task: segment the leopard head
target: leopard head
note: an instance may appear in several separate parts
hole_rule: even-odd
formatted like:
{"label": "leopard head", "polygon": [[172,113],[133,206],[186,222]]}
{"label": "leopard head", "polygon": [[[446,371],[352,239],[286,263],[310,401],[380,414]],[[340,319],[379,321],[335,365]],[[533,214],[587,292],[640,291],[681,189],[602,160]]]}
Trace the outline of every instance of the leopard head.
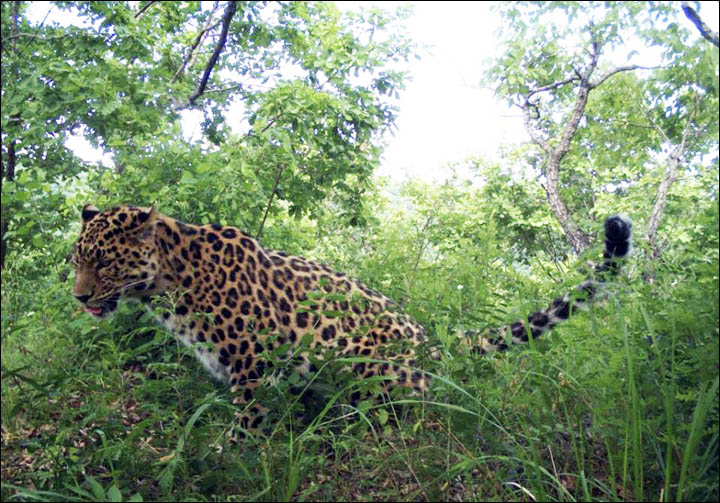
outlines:
{"label": "leopard head", "polygon": [[158,214],[154,205],[150,208],[138,208],[130,206],[117,207],[104,212],[92,205],[86,205],[81,210],[82,229],[74,250],[72,260],[76,274],[73,290],[73,294],[82,304],[85,311],[96,317],[103,318],[109,316],[117,307],[118,300],[123,296],[138,297],[148,296],[153,287],[153,281],[159,271],[158,252],[155,242],[155,236]]}

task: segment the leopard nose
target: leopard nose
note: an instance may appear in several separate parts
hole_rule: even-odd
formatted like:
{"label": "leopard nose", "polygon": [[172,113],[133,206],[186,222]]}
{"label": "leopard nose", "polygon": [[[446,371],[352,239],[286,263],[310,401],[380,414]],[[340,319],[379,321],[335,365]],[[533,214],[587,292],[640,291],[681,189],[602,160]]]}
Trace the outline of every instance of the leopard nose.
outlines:
{"label": "leopard nose", "polygon": [[75,295],[75,296],[81,303],[85,304],[91,297],[91,295]]}

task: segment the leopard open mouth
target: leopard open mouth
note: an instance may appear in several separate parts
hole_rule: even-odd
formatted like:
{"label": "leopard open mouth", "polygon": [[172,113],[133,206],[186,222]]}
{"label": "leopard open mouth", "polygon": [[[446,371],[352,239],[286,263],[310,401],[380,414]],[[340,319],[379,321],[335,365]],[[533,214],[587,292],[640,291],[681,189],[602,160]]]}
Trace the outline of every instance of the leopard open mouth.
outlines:
{"label": "leopard open mouth", "polygon": [[118,300],[119,296],[114,296],[109,298],[101,300],[98,305],[92,305],[83,304],[83,310],[88,313],[95,317],[100,318],[105,318],[109,316],[117,308]]}

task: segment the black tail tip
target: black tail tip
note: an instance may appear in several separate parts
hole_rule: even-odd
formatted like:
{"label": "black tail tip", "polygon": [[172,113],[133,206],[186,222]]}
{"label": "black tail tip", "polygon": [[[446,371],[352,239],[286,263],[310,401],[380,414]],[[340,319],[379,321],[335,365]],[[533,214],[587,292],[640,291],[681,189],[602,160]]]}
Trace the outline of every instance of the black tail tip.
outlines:
{"label": "black tail tip", "polygon": [[623,257],[628,253],[630,245],[630,241],[632,234],[632,220],[626,215],[619,214],[607,218],[604,225],[605,231],[605,240],[606,250],[612,257]]}

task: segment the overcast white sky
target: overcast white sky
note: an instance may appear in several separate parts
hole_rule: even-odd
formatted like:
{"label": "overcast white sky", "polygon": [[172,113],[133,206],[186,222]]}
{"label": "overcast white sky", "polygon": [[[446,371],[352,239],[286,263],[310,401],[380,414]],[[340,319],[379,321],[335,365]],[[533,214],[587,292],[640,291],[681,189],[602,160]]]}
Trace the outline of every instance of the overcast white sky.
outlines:
{"label": "overcast white sky", "polygon": [[391,176],[395,180],[420,177],[428,181],[445,179],[449,174],[447,163],[464,159],[473,154],[481,154],[490,158],[495,158],[501,144],[526,140],[519,111],[510,109],[494,97],[492,91],[478,87],[485,61],[497,53],[495,31],[500,25],[500,20],[496,13],[490,13],[491,2],[412,2],[414,14],[406,23],[410,34],[416,42],[429,46],[419,61],[412,61],[411,78],[400,98],[396,135],[388,138],[388,145],[378,174]]}
{"label": "overcast white sky", "polygon": [[[489,8],[496,2],[443,2],[409,2],[414,8],[414,14],[406,23],[411,36],[418,42],[432,46],[429,53],[411,66],[412,79],[400,99],[400,111],[396,136],[389,138],[382,165],[378,172],[395,180],[420,177],[428,181],[445,180],[450,174],[448,163],[461,160],[473,154],[480,154],[489,159],[497,159],[501,145],[529,140],[519,110],[510,108],[496,98],[490,90],[480,88],[479,83],[487,60],[497,54],[498,47],[496,30],[502,26],[499,16]],[[701,2],[700,16],[714,30],[718,30],[718,2]],[[695,28],[681,13],[678,20],[696,35]],[[356,2],[361,3],[375,3],[381,7],[403,2]]]}
{"label": "overcast white sky", "polygon": [[[435,181],[444,180],[449,174],[448,163],[461,160],[473,154],[480,154],[491,159],[497,158],[501,145],[528,140],[518,110],[510,109],[494,97],[491,91],[478,86],[485,60],[495,55],[498,49],[496,31],[501,25],[498,16],[490,11],[491,2],[444,2],[425,1],[421,2],[341,2],[340,9],[349,9],[361,4],[390,8],[409,3],[414,7],[414,14],[405,22],[410,35],[417,43],[429,46],[419,61],[410,61],[410,78],[399,102],[400,111],[395,135],[386,137],[387,147],[378,174],[389,176],[397,182],[409,177]],[[81,139],[68,140],[68,146],[86,161],[98,161],[102,153],[92,151],[88,143]],[[700,15],[714,30],[718,29],[718,2],[701,2]],[[33,17],[43,18],[50,4],[36,1],[31,10]],[[695,28],[682,15],[679,19],[695,32]],[[185,131],[197,130],[192,125],[184,124]]]}

